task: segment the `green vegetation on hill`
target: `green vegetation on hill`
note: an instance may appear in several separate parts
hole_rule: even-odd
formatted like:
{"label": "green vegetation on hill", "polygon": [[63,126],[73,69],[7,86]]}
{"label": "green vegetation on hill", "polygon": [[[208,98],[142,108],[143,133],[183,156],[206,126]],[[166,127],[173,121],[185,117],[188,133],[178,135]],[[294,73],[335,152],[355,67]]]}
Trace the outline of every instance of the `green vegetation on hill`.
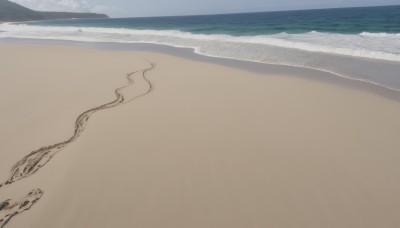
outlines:
{"label": "green vegetation on hill", "polygon": [[82,18],[108,18],[108,16],[104,14],[88,13],[80,13],[58,12],[44,12],[36,11],[32,10],[10,1],[6,0],[0,0],[0,22],[19,22],[24,21],[47,20],[63,19]]}

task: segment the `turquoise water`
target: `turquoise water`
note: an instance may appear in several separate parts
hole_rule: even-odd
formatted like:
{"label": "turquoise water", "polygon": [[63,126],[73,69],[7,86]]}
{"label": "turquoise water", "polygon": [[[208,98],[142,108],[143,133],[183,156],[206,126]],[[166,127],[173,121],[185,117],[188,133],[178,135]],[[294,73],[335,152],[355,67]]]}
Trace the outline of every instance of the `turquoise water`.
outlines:
{"label": "turquoise water", "polygon": [[141,43],[159,44],[193,49],[198,54],[209,56],[263,63],[293,66],[315,69],[332,73],[339,76],[372,83],[396,90],[400,90],[400,6],[352,8],[274,12],[195,16],[106,19],[82,19],[35,22],[14,24],[10,23],[0,24],[0,38],[18,38],[63,40],[70,41],[120,43],[126,43],[130,44]]}
{"label": "turquoise water", "polygon": [[350,8],[334,9],[293,11],[252,13],[198,16],[170,17],[134,18],[110,19],[59,21],[32,23],[38,25],[66,26],[89,27],[118,28],[139,29],[164,30],[176,30],[198,34],[224,34],[237,36],[252,35],[267,35],[281,33],[283,32],[293,34],[305,33],[313,31],[347,34],[356,34],[364,32],[377,33],[400,33],[400,6],[385,6],[381,7]]}

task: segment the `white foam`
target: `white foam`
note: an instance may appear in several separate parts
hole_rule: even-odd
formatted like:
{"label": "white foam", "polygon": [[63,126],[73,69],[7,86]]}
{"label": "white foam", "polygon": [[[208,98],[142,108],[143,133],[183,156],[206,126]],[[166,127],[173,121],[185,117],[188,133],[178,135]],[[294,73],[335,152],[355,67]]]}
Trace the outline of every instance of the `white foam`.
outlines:
{"label": "white foam", "polygon": [[[78,41],[120,42],[132,43],[137,42],[164,44],[194,48],[200,48],[199,44],[203,44],[208,41],[212,42],[216,45],[220,42],[227,42],[245,44],[257,44],[296,49],[306,51],[359,57],[392,61],[400,61],[400,34],[372,33],[362,33],[358,35],[353,35],[311,32],[303,34],[291,34],[283,33],[272,35],[246,36],[212,35],[193,34],[191,33],[173,30],[141,30],[118,28],[73,27],[65,27],[35,26],[20,24],[13,24],[8,23],[0,25],[0,30],[5,31],[1,37],[39,38],[46,39],[64,39]],[[78,31],[83,31],[83,33],[78,35]]]}
{"label": "white foam", "polygon": [[399,39],[400,37],[400,33],[375,33],[363,32],[359,34],[360,36],[369,37],[375,37],[392,38]]}

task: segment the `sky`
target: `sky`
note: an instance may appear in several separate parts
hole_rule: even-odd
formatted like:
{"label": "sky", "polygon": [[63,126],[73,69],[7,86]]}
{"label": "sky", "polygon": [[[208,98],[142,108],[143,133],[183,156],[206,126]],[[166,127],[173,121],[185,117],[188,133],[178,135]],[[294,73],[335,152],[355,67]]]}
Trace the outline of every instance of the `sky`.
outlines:
{"label": "sky", "polygon": [[114,1],[106,0],[10,0],[32,9],[44,11],[60,11],[105,13],[112,17],[135,17],[158,16],[188,15],[211,14],[228,13],[251,12],[289,10],[325,8],[348,7],[387,5],[400,5],[400,0],[112,0]]}

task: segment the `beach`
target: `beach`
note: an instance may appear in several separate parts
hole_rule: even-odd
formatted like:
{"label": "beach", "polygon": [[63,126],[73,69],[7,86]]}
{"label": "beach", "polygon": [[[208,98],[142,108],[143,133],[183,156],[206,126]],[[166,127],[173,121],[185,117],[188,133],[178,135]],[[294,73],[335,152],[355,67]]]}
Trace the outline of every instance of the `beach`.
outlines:
{"label": "beach", "polygon": [[36,170],[0,188],[0,201],[21,199],[34,189],[41,189],[30,208],[12,217],[4,228],[123,227],[176,228],[183,227],[297,227],[363,227],[399,227],[400,161],[400,108],[399,101],[367,89],[358,89],[338,83],[293,76],[294,68],[287,67],[289,73],[256,72],[153,52],[125,52],[56,45],[4,45],[0,46],[0,106],[0,154],[0,184],[10,179],[12,166],[33,151],[72,139]]}

